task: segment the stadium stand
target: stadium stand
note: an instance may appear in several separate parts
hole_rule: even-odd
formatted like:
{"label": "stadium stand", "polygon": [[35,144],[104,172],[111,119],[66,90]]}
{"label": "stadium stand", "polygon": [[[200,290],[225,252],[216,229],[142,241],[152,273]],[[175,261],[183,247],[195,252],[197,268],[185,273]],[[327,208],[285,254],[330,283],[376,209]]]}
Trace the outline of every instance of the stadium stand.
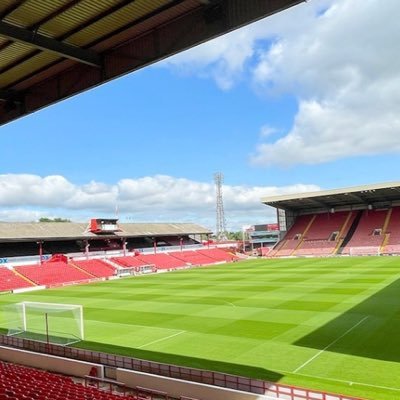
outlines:
{"label": "stadium stand", "polygon": [[8,291],[21,288],[25,288],[35,286],[30,282],[16,273],[16,272],[5,267],[0,267],[0,291]]}
{"label": "stadium stand", "polygon": [[213,259],[218,262],[222,262],[224,261],[228,262],[235,261],[239,259],[236,255],[227,251],[217,248],[212,248],[210,249],[206,249],[196,250],[197,252],[205,255]]}
{"label": "stadium stand", "polygon": [[400,254],[400,207],[393,207],[385,232],[385,236],[383,244],[381,249],[383,254]]}
{"label": "stadium stand", "polygon": [[176,258],[185,262],[186,264],[191,265],[206,265],[215,263],[214,259],[208,256],[198,252],[194,251],[183,251],[181,252],[169,252],[170,255]]}
{"label": "stadium stand", "polygon": [[157,254],[142,254],[136,257],[143,262],[148,265],[153,264],[159,269],[170,269],[181,268],[187,266],[186,262],[182,260],[172,256],[166,253],[161,253]]}
{"label": "stadium stand", "polygon": [[56,262],[47,262],[41,265],[39,264],[15,267],[16,271],[35,283],[39,285],[52,286],[73,282],[86,281],[90,280],[93,277],[87,273],[76,268],[72,265],[60,261]]}
{"label": "stadium stand", "polygon": [[293,255],[313,255],[320,256],[333,254],[336,252],[346,236],[350,228],[355,217],[355,213],[346,211],[347,212],[326,213],[316,214],[313,222],[310,228],[298,247],[293,253]]}
{"label": "stadium stand", "polygon": [[35,241],[35,243],[23,242],[25,243],[18,242],[16,243],[4,242],[0,244],[0,257],[17,257],[23,255],[25,256],[36,255],[38,254],[38,245]]}
{"label": "stadium stand", "polygon": [[151,266],[153,268],[145,272],[155,272],[158,268],[160,270],[181,268],[191,265],[208,265],[220,262],[229,262],[237,260],[239,258],[233,254],[221,249],[214,248],[212,249],[193,250],[178,252],[151,254],[139,254],[135,256],[126,256],[112,257],[106,260],[98,259],[77,260],[71,259],[62,254],[55,254],[47,261],[42,264],[24,265],[15,266],[13,270],[5,267],[0,267],[0,291],[9,291],[22,288],[28,288],[36,285],[53,286],[77,282],[87,281],[99,278],[108,278],[117,274],[118,269],[130,269],[135,268],[135,272],[143,272],[138,268]]}
{"label": "stadium stand", "polygon": [[126,396],[114,394],[100,390],[94,387],[87,387],[75,382],[69,377],[54,374],[49,372],[8,363],[0,361],[0,400],[83,400],[123,400],[128,399],[132,400],[137,398],[132,396]]}
{"label": "stadium stand", "polygon": [[[61,253],[65,254],[68,253],[73,253],[82,251],[84,246],[83,245],[78,243],[78,241],[69,241],[65,240],[63,241],[46,241],[43,245],[43,252],[48,254]],[[37,245],[36,247],[36,253],[37,251]]]}
{"label": "stadium stand", "polygon": [[373,254],[378,254],[380,247],[382,246],[385,235],[384,231],[390,216],[389,210],[365,210],[363,211],[359,222],[351,238],[343,249],[342,254],[360,255]]}
{"label": "stadium stand", "polygon": [[110,260],[123,268],[128,268],[139,267],[147,264],[138,257],[126,256],[122,256],[124,257],[112,257]]}
{"label": "stadium stand", "polygon": [[262,199],[263,203],[276,209],[279,229],[284,236],[269,253],[267,257],[283,256],[366,255],[381,255],[400,254],[400,182],[392,182],[366,185],[340,189],[333,189],[307,193],[303,193],[266,197]]}
{"label": "stadium stand", "polygon": [[71,264],[81,269],[95,277],[103,278],[113,276],[116,272],[116,268],[108,263],[102,260],[96,259],[86,260],[76,261],[78,260],[71,261]]}
{"label": "stadium stand", "polygon": [[291,256],[298,247],[300,245],[303,238],[307,233],[314,221],[316,215],[302,215],[297,218],[295,222],[289,230],[285,236],[284,241],[282,245],[276,253],[273,254],[276,256]]}

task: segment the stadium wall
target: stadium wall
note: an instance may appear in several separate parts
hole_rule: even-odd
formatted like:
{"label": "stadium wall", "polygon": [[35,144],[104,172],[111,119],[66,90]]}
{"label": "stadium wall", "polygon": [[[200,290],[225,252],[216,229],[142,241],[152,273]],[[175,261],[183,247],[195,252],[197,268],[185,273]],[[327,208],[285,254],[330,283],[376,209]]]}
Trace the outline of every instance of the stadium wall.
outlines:
{"label": "stadium wall", "polygon": [[104,369],[103,365],[76,360],[62,358],[49,355],[32,352],[24,350],[7,348],[9,347],[0,346],[1,360],[40,369],[45,369],[49,371],[71,376],[82,377],[89,374],[94,366],[97,370],[97,376],[104,377]]}
{"label": "stadium wall", "polygon": [[173,396],[179,398],[183,396],[191,398],[202,399],[225,400],[250,400],[273,399],[270,397],[264,396],[208,385],[171,378],[166,378],[145,373],[121,369],[117,369],[117,381],[125,383],[129,387],[145,387],[168,393],[169,396]]}

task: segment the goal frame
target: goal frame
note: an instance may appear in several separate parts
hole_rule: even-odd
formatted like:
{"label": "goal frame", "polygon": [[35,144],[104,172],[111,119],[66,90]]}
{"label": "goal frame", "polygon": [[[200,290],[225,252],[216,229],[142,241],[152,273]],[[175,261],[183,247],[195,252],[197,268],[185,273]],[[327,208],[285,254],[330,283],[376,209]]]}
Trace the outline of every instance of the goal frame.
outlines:
{"label": "goal frame", "polygon": [[349,255],[352,256],[380,256],[381,254],[381,247],[379,246],[353,246],[349,248]]}
{"label": "goal frame", "polygon": [[[77,340],[71,341],[66,344],[67,345],[78,342],[84,340],[84,329],[83,306],[76,304],[49,303],[43,302],[24,301],[19,303],[11,304],[5,306],[10,308],[14,306],[16,310],[20,309],[22,313],[22,330],[17,330],[16,332],[10,333],[11,328],[9,326],[9,331],[8,336],[14,336],[19,335],[25,332],[29,332],[28,328],[27,311],[29,312],[29,306],[33,306],[34,309],[38,310],[42,313],[45,320],[45,332],[43,333],[46,337],[47,342],[49,342],[48,320],[48,316],[53,314],[57,314],[58,312],[69,311],[73,312],[77,310],[79,315],[78,317],[79,321],[78,323],[79,337],[77,337]],[[45,308],[48,307],[48,310]]]}

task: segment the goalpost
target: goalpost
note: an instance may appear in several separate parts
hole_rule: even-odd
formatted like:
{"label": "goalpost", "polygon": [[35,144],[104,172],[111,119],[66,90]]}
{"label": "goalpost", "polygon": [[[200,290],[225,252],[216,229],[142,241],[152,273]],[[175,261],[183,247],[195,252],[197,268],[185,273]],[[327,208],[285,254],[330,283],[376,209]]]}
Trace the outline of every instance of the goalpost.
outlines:
{"label": "goalpost", "polygon": [[352,256],[369,255],[373,256],[377,255],[381,255],[380,248],[380,246],[360,246],[358,247],[350,247],[349,251],[349,255]]}
{"label": "goalpost", "polygon": [[23,338],[41,341],[49,343],[64,345],[69,345],[84,340],[83,308],[81,305],[33,302],[28,301],[4,306],[3,312],[5,321],[7,322],[8,334],[9,336],[13,335]]}

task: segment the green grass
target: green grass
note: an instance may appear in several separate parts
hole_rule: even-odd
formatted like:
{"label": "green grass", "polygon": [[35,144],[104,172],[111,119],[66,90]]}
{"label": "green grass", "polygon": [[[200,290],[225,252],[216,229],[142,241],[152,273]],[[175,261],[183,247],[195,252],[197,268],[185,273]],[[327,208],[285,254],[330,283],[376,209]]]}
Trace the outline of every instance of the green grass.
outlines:
{"label": "green grass", "polygon": [[[81,286],[74,286],[15,295],[0,295],[0,306],[11,302],[32,301],[80,304],[84,305],[86,341],[78,343],[82,347],[159,361],[220,371],[377,400],[400,399],[400,259],[395,257],[366,257],[362,258],[259,260],[138,277]],[[0,312],[0,327],[5,328],[6,324]]]}

